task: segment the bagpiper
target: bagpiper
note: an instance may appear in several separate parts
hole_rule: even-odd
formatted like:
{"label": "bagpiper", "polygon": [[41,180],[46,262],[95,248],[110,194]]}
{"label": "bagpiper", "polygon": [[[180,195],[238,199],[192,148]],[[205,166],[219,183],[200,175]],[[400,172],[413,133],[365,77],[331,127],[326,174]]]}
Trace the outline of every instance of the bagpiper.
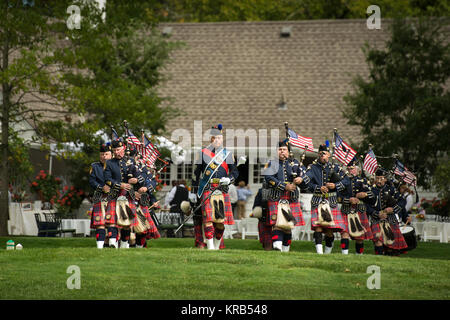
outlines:
{"label": "bagpiper", "polygon": [[104,143],[100,145],[99,152],[99,161],[91,164],[89,179],[89,183],[94,192],[92,199],[93,205],[91,212],[91,228],[96,230],[96,240],[97,248],[103,249],[106,237],[106,231],[105,227],[110,225],[105,225],[105,214],[108,204],[107,195],[110,191],[110,186],[105,185],[104,170],[106,167],[106,162],[112,158],[111,147],[109,143]]}
{"label": "bagpiper", "polygon": [[361,176],[361,169],[358,165],[355,157],[347,166],[349,182],[345,189],[338,193],[338,195],[342,200],[341,212],[344,219],[345,229],[341,233],[341,249],[343,254],[348,254],[349,248],[349,239],[355,240],[355,248],[356,254],[363,254],[364,248],[364,240],[370,240],[373,238],[370,225],[366,212],[366,206],[365,201],[375,198],[368,183],[367,179]]}
{"label": "bagpiper", "polygon": [[305,189],[310,179],[307,177],[298,160],[290,158],[289,152],[290,150],[288,139],[279,142],[277,152],[278,156],[278,160],[268,162],[263,173],[265,182],[270,191],[268,197],[269,220],[268,222],[272,227],[272,241],[273,249],[283,252],[289,252],[292,238],[292,229],[296,226],[300,226],[305,225],[299,200],[299,196],[300,192],[298,187],[302,185]]}
{"label": "bagpiper", "polygon": [[312,162],[308,167],[306,173],[310,180],[308,184],[308,190],[314,194],[311,200],[311,227],[314,232],[313,236],[315,243],[317,254],[324,254],[322,243],[323,239],[322,233],[325,233],[325,254],[331,253],[334,240],[333,232],[340,232],[346,228],[341,212],[338,207],[337,198],[337,191],[342,191],[347,187],[349,183],[344,171],[337,163],[330,163],[331,154],[327,145],[323,144],[319,146],[319,154],[317,159]]}
{"label": "bagpiper", "polygon": [[[197,192],[198,203],[201,203],[202,217],[203,238],[206,243],[207,249],[212,250],[218,250],[223,237],[224,229],[224,225],[230,225],[234,224],[232,209],[230,199],[228,193],[228,184],[233,183],[239,174],[234,159],[232,152],[223,147],[223,140],[222,125],[219,124],[210,130],[210,145],[202,149],[199,156],[196,161],[196,167],[194,171],[195,180],[193,181],[192,185]],[[194,215],[194,223],[200,221]]]}
{"label": "bagpiper", "polygon": [[108,233],[110,237],[110,245],[119,248],[115,240],[118,233],[118,226],[120,229],[120,248],[128,248],[131,230],[130,229],[132,223],[135,217],[136,211],[135,198],[133,185],[138,183],[138,179],[141,179],[136,167],[133,159],[125,155],[126,146],[121,139],[115,139],[111,143],[114,158],[107,161],[104,173],[105,182],[111,189],[109,196],[108,206],[105,218],[105,222],[109,224]]}
{"label": "bagpiper", "polygon": [[269,251],[273,249],[272,240],[272,225],[270,224],[270,220],[267,200],[268,194],[268,189],[260,188],[257,193],[254,200],[252,211],[249,216],[254,218],[258,218],[258,224],[259,242],[263,245],[264,250]]}
{"label": "bagpiper", "polygon": [[368,202],[367,211],[370,217],[371,227],[375,249],[375,254],[381,255],[384,254],[388,255],[400,253],[400,250],[408,248],[399,227],[399,222],[396,215],[400,215],[401,213],[404,200],[396,189],[393,184],[389,183],[387,176],[388,172],[381,168],[378,168],[375,174],[375,184],[371,189],[374,195],[370,202]]}
{"label": "bagpiper", "polygon": [[153,193],[155,191],[157,184],[156,180],[152,173],[145,163],[141,161],[140,156],[134,147],[130,152],[130,156],[133,156],[136,164],[136,169],[138,173],[138,183],[134,185],[136,212],[135,218],[133,220],[131,226],[135,234],[135,244],[137,248],[141,248],[146,247],[146,239],[156,239],[160,238],[159,232],[151,215],[151,210],[156,206]]}

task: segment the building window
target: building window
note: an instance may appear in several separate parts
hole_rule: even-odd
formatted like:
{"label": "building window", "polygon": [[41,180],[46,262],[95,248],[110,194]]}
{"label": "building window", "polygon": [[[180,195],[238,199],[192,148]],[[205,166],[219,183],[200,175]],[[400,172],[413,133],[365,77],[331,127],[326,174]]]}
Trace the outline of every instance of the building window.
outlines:
{"label": "building window", "polygon": [[194,168],[194,165],[192,164],[181,164],[176,166],[177,168],[176,180],[185,180],[188,184],[192,180],[192,176]]}
{"label": "building window", "polygon": [[171,186],[170,176],[171,166],[166,166],[165,171],[160,172],[159,174],[159,178],[161,181],[161,185],[164,186]]}

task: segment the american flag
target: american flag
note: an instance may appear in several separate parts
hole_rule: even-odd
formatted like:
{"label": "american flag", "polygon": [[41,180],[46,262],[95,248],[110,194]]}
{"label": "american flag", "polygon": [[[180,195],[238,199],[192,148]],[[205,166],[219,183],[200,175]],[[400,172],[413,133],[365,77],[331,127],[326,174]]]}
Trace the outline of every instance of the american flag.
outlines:
{"label": "american flag", "polygon": [[160,153],[154,146],[151,142],[152,141],[148,140],[146,136],[144,136],[144,146],[142,154],[143,160],[148,166],[152,166],[160,155]]}
{"label": "american flag", "polygon": [[307,150],[313,151],[314,147],[313,148],[312,138],[305,137],[297,135],[293,130],[289,129],[288,128],[289,141],[291,145],[302,149],[309,149]]}
{"label": "american flag", "polygon": [[127,139],[128,143],[134,145],[135,148],[137,149],[138,153],[142,155],[143,153],[143,145],[141,141],[130,131],[132,130],[128,130],[128,135]]}
{"label": "american flag", "polygon": [[355,156],[357,152],[348,145],[348,144],[344,142],[340,136],[336,133],[335,136],[335,156],[339,161],[345,165],[349,165],[348,164]]}
{"label": "american flag", "polygon": [[414,186],[416,186],[416,181],[417,179],[415,175],[410,171],[398,160],[396,160],[394,171],[394,174],[401,176],[403,179],[403,181]]}
{"label": "american flag", "polygon": [[367,171],[368,173],[373,174],[375,173],[378,167],[378,165],[374,152],[370,149],[366,155],[363,165],[363,169]]}

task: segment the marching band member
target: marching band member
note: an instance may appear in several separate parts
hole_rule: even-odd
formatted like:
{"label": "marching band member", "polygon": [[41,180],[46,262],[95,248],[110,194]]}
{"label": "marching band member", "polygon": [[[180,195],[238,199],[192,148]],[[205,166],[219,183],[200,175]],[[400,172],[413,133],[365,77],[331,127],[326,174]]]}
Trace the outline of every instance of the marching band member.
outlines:
{"label": "marching band member", "polygon": [[374,195],[373,199],[368,201],[367,212],[369,214],[371,222],[371,229],[373,236],[373,240],[375,247],[375,253],[379,255],[395,253],[399,252],[399,250],[407,248],[407,245],[399,228],[398,221],[396,215],[400,214],[402,210],[402,201],[401,196],[394,186],[387,183],[387,172],[381,168],[378,168],[375,174],[375,185],[371,189]]}
{"label": "marching band member", "polygon": [[[202,206],[202,226],[207,249],[212,250],[218,250],[223,237],[224,228],[224,224],[234,224],[232,209],[228,192],[228,185],[236,179],[239,173],[235,164],[232,153],[223,147],[223,143],[222,124],[212,128],[210,132],[210,145],[200,151],[200,159],[197,159],[195,171],[194,170],[195,180],[192,184],[197,191],[197,196]],[[196,222],[198,231],[199,218],[194,216],[194,225]]]}
{"label": "marching band member", "polygon": [[341,233],[341,248],[343,254],[348,254],[349,242],[350,238],[355,240],[355,250],[357,254],[363,254],[364,248],[364,240],[372,240],[372,234],[370,224],[366,212],[366,206],[363,201],[374,198],[374,196],[370,189],[368,181],[364,178],[360,176],[361,168],[356,164],[356,157],[346,166],[349,173],[349,183],[343,191],[338,193],[342,198],[342,203],[341,212],[344,219],[345,229]]}
{"label": "marching band member", "polygon": [[402,209],[401,213],[399,217],[400,221],[401,221],[406,224],[410,224],[413,218],[409,215],[414,204],[414,198],[413,200],[414,191],[410,190],[408,187],[407,183],[403,182],[401,182],[398,189],[405,203],[405,205]]}
{"label": "marching band member", "polygon": [[157,205],[153,193],[155,190],[157,183],[153,175],[150,170],[143,161],[141,161],[136,149],[132,149],[129,154],[135,157],[136,169],[139,174],[138,183],[134,185],[136,204],[137,209],[135,218],[133,219],[132,226],[136,234],[136,247],[141,248],[146,247],[146,239],[156,239],[160,238],[160,235],[154,221],[151,216],[151,210]]}
{"label": "marching band member", "polygon": [[125,156],[125,151],[126,147],[121,139],[113,140],[111,144],[114,158],[106,162],[106,167],[104,172],[105,182],[111,189],[109,202],[105,218],[105,222],[109,224],[108,231],[110,238],[110,246],[118,247],[115,239],[118,233],[117,225],[121,228],[120,233],[120,248],[129,248],[130,228],[136,213],[136,206],[134,202],[134,194],[133,185],[138,183],[138,179],[140,175],[137,171],[133,160]]}
{"label": "marching band member", "polygon": [[267,192],[264,188],[260,188],[257,193],[255,197],[254,202],[251,214],[250,212],[250,217],[258,218],[258,224],[259,240],[265,250],[268,251],[272,250],[272,226],[270,222],[269,212],[267,204]]}
{"label": "marching band member", "polygon": [[291,230],[296,226],[305,225],[299,200],[299,191],[297,187],[302,184],[303,187],[310,181],[296,159],[289,159],[289,148],[288,139],[279,142],[277,151],[278,153],[278,161],[269,161],[265,168],[264,175],[266,184],[271,190],[268,201],[269,217],[269,224],[273,227],[272,232],[273,249],[285,252],[289,252],[292,236]]}
{"label": "marching band member", "polygon": [[340,166],[336,164],[330,164],[329,159],[331,155],[327,146],[323,144],[319,146],[319,156],[313,163],[309,165],[306,173],[310,180],[308,187],[313,194],[311,201],[311,227],[314,232],[313,236],[316,244],[316,253],[323,254],[322,239],[322,233],[325,233],[325,254],[331,253],[334,239],[333,232],[340,232],[345,229],[345,224],[341,212],[338,207],[337,198],[337,191],[343,191],[348,185],[348,179]]}
{"label": "marching band member", "polygon": [[106,236],[105,223],[105,210],[107,206],[107,195],[110,190],[109,186],[105,185],[104,170],[106,167],[106,161],[112,158],[111,148],[110,144],[101,144],[99,150],[99,161],[91,164],[89,179],[90,186],[94,189],[93,204],[91,212],[91,228],[96,230],[96,238],[97,248],[103,249]]}

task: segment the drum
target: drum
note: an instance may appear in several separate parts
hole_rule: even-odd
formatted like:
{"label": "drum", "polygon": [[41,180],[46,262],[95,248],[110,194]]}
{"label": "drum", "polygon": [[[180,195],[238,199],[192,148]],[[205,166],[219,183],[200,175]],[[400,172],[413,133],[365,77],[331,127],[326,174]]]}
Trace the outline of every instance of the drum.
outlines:
{"label": "drum", "polygon": [[412,226],[406,225],[403,226],[399,228],[408,246],[408,248],[404,250],[409,251],[415,249],[417,246],[417,240],[415,232],[415,230]]}

